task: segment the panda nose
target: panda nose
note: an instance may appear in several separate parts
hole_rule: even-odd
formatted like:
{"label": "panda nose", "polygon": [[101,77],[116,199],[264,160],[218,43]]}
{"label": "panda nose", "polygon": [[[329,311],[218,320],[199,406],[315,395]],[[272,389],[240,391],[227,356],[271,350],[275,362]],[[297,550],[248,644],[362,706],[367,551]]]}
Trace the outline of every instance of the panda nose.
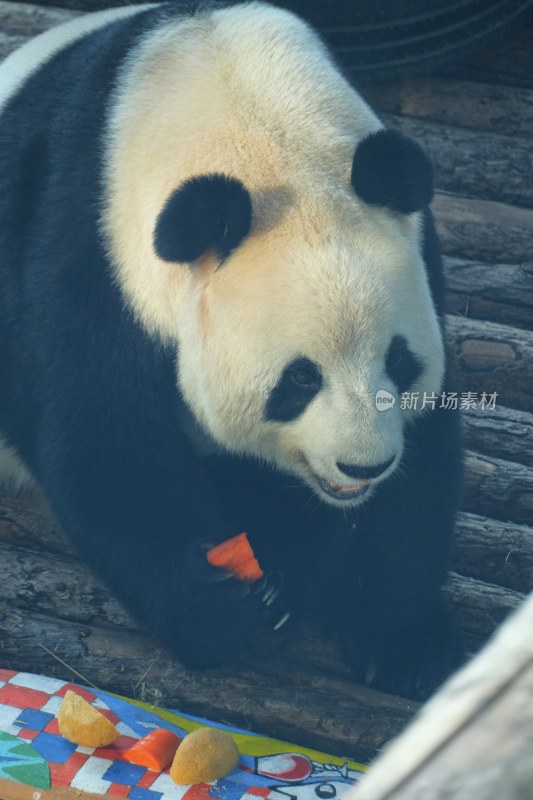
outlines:
{"label": "panda nose", "polygon": [[347,464],[339,462],[336,465],[339,470],[350,477],[363,480],[369,480],[377,477],[383,473],[394,462],[394,457],[393,457],[387,461],[377,465],[371,465],[363,466],[352,464]]}

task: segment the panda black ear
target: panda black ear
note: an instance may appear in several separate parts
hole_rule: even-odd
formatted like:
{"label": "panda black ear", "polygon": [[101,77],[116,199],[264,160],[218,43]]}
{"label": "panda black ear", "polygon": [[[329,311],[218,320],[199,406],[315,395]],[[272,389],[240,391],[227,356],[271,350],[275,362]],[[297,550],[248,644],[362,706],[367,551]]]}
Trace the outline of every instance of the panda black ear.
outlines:
{"label": "panda black ear", "polygon": [[250,230],[252,214],[251,198],[247,190],[239,180],[219,173],[191,178],[181,185],[168,199],[157,220],[153,236],[155,252],[163,261],[191,263],[210,250],[214,250],[222,260],[238,246]]}
{"label": "panda black ear", "polygon": [[351,176],[352,185],[357,195],[368,204],[380,206],[405,214],[421,210],[430,203],[433,196],[433,172],[431,162],[422,148],[414,141],[398,131],[383,129],[369,135],[358,144],[354,157]]}

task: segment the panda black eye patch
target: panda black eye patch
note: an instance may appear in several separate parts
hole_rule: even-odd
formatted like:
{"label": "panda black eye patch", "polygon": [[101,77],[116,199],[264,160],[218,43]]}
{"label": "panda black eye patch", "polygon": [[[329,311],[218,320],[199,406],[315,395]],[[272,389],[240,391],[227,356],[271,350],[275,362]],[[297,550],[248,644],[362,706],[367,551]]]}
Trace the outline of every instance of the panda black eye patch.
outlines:
{"label": "panda black eye patch", "polygon": [[272,421],[289,422],[300,416],[311,401],[320,390],[323,382],[319,367],[307,358],[299,358],[288,364],[277,383],[271,392],[265,407],[265,418]]}
{"label": "panda black eye patch", "polygon": [[420,375],[422,371],[422,365],[409,348],[408,344],[404,337],[400,336],[395,336],[392,340],[387,353],[386,360],[386,369],[387,373],[396,386],[400,393],[406,392]]}

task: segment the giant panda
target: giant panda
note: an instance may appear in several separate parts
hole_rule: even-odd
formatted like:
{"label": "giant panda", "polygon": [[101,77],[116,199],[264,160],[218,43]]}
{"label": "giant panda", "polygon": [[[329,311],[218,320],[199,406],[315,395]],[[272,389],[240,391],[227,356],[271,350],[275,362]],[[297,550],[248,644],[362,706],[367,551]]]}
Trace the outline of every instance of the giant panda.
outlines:
{"label": "giant panda", "polygon": [[[323,619],[356,681],[413,697],[432,690],[461,657],[461,643],[442,592],[461,483],[459,416],[441,401],[450,387],[443,337],[443,279],[439,248],[428,207],[432,194],[431,164],[418,144],[383,125],[346,79],[311,27],[288,11],[257,1],[230,4],[194,2],[125,7],[82,17],[38,37],[6,59],[0,71],[0,466],[4,479],[37,482],[78,551],[139,620],[189,668],[210,668],[288,641],[306,613]],[[250,586],[206,561],[208,548],[243,531],[247,533],[266,577]]]}

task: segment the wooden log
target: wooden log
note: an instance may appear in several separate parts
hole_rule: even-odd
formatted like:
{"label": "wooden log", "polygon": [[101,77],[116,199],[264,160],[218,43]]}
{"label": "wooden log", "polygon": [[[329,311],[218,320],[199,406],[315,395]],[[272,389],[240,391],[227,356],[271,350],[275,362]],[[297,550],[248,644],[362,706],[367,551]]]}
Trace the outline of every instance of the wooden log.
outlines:
{"label": "wooden log", "polygon": [[[161,651],[153,640],[134,632],[55,619],[21,609],[14,609],[2,601],[0,607],[0,663],[2,667],[43,673],[71,680],[74,672],[99,687],[226,723],[233,724],[330,753],[360,760],[368,760],[393,735],[400,731],[417,708],[417,704],[362,687],[349,680],[334,677],[268,656],[260,662],[201,672],[185,670]],[[63,664],[55,659],[50,652],[62,659]]]}
{"label": "wooden log", "polygon": [[368,102],[380,112],[432,121],[444,125],[514,136],[531,136],[533,132],[533,90],[468,81],[460,81],[434,76],[421,76],[405,80],[386,83],[364,88],[363,93]]}
{"label": "wooden log", "polygon": [[468,653],[476,653],[512,611],[519,607],[525,597],[523,593],[508,589],[455,573],[450,573],[445,589],[454,611],[465,641]]}
{"label": "wooden log", "polygon": [[470,452],[466,452],[465,484],[462,510],[505,521],[526,525],[530,524],[533,518],[533,469],[501,459]]}
{"label": "wooden log", "polygon": [[[452,575],[448,589],[453,604],[458,606],[463,629],[470,649],[477,650],[481,642],[489,636],[508,610],[517,604],[520,592],[529,590],[533,584],[533,530],[517,526],[505,525],[470,515],[460,515],[454,568],[461,571],[462,575]],[[72,622],[133,630],[140,627],[131,619],[111,593],[80,561],[66,555],[49,555],[4,543],[0,545],[0,601],[14,609],[19,608]],[[307,617],[293,636],[293,643],[284,645],[284,654],[289,663],[298,663],[340,677],[348,677],[350,673],[340,657],[337,643],[324,636],[319,619]],[[468,575],[503,585],[487,587],[478,580],[470,580]]]}
{"label": "wooden log", "polygon": [[446,254],[460,258],[475,259],[490,263],[529,263],[531,259],[531,242],[533,234],[533,213],[531,209],[519,208],[493,201],[465,198],[437,192],[432,204],[443,249]]}
{"label": "wooden log", "polygon": [[452,357],[452,365],[456,381],[460,392],[485,393],[489,395],[497,394],[496,404],[526,411],[533,411],[533,336],[532,332],[509,327],[490,322],[481,322],[453,316],[447,316],[447,337]]}
{"label": "wooden log", "polygon": [[435,122],[386,114],[382,116],[387,124],[413,138],[423,145],[430,156],[434,166],[435,184],[438,190],[456,194],[531,208],[533,204],[533,150],[530,137],[512,136],[448,127]]}
{"label": "wooden log", "polygon": [[138,627],[110,592],[94,576],[91,570],[75,559],[64,556],[38,553],[0,543],[0,599],[9,603],[14,607],[27,608],[56,617],[87,623],[98,621],[133,629]]}
{"label": "wooden log", "polygon": [[455,675],[425,707],[401,737],[390,745],[359,784],[345,796],[349,800],[489,800],[506,797],[510,800],[528,800],[532,797],[533,777],[533,705],[531,701],[533,692],[533,597],[508,622],[482,653],[464,669]]}
{"label": "wooden log", "polygon": [[488,264],[449,257],[445,257],[444,262],[447,288],[446,297],[446,312],[474,319],[487,320],[498,323],[529,329],[533,329],[533,262],[518,264]]}
{"label": "wooden log", "polygon": [[452,568],[462,575],[504,587],[523,593],[530,593],[533,589],[533,528],[495,520],[464,512],[458,515],[455,538],[455,544]]}
{"label": "wooden log", "polygon": [[533,414],[496,405],[494,409],[471,408],[463,411],[462,417],[463,425],[463,438],[466,447],[478,453],[533,467]]}
{"label": "wooden log", "polygon": [[30,38],[52,27],[77,16],[80,12],[57,8],[48,8],[24,3],[0,1],[0,61]]}
{"label": "wooden log", "polygon": [[82,12],[61,8],[61,3],[50,3],[48,8],[42,3],[35,4],[23,2],[11,2],[7,0],[0,0],[0,28],[6,36],[20,36],[28,39],[44,31],[53,26],[80,15]]}

